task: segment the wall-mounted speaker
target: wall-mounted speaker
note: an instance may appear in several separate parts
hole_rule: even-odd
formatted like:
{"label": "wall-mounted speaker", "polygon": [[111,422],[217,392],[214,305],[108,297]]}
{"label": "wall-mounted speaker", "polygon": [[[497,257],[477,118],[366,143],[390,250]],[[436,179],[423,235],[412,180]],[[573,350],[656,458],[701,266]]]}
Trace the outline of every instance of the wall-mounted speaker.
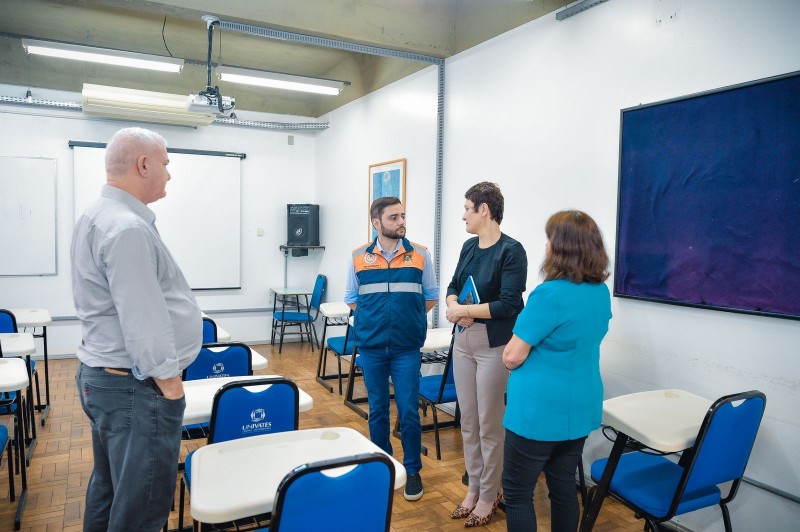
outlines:
{"label": "wall-mounted speaker", "polygon": [[320,245],[319,238],[319,205],[307,204],[287,204],[287,245],[292,246],[316,246]]}

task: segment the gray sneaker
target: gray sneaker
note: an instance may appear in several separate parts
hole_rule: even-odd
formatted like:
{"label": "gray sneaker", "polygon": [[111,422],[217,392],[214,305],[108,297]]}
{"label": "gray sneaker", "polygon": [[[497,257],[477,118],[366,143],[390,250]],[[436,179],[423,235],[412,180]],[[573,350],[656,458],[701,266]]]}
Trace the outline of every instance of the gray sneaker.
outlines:
{"label": "gray sneaker", "polygon": [[418,501],[423,495],[423,489],[421,477],[419,473],[416,473],[408,475],[404,492],[404,498],[409,501]]}

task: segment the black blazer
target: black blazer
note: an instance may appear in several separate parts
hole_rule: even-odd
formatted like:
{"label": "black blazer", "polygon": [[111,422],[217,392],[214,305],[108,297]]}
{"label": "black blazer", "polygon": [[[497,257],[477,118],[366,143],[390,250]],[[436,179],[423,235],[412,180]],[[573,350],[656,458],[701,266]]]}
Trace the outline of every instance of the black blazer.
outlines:
{"label": "black blazer", "polygon": [[[476,321],[486,324],[490,348],[504,345],[511,339],[516,318],[524,306],[522,295],[526,288],[527,270],[528,266],[526,253],[522,245],[511,237],[501,233],[501,238],[494,246],[495,250],[492,259],[483,262],[478,272],[472,275],[482,304],[488,302],[492,319],[476,319]],[[473,258],[473,253],[478,244],[478,236],[466,241],[463,245],[455,273],[447,289],[447,295],[459,295],[462,288],[461,278],[465,268]]]}

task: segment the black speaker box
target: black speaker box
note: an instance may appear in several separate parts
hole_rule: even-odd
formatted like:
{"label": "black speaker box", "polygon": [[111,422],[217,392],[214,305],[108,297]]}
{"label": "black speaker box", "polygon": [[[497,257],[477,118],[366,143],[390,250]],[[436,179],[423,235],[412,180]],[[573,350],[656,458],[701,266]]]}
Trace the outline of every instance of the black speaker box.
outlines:
{"label": "black speaker box", "polygon": [[287,245],[292,246],[316,246],[320,245],[319,238],[319,205],[307,204],[287,204]]}

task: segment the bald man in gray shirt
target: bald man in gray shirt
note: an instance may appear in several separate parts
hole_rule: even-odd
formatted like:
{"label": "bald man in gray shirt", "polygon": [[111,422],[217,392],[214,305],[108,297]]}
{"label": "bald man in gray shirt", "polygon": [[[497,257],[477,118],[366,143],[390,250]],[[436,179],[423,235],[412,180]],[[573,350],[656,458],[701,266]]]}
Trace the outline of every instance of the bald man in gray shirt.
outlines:
{"label": "bald man in gray shirt", "polygon": [[108,143],[105,162],[107,181],[98,200],[89,207],[75,225],[71,249],[73,298],[82,329],[82,341],[76,356],[80,361],[76,378],[84,411],[90,420],[95,464],[87,489],[83,531],[159,531],[168,518],[177,475],[183,414],[185,402],[180,372],[196,358],[202,343],[202,320],[200,310],[181,271],[161,240],[155,225],[155,215],[146,205],[166,196],[165,185],[170,178],[165,139],[154,132],[139,128],[119,130]]}

